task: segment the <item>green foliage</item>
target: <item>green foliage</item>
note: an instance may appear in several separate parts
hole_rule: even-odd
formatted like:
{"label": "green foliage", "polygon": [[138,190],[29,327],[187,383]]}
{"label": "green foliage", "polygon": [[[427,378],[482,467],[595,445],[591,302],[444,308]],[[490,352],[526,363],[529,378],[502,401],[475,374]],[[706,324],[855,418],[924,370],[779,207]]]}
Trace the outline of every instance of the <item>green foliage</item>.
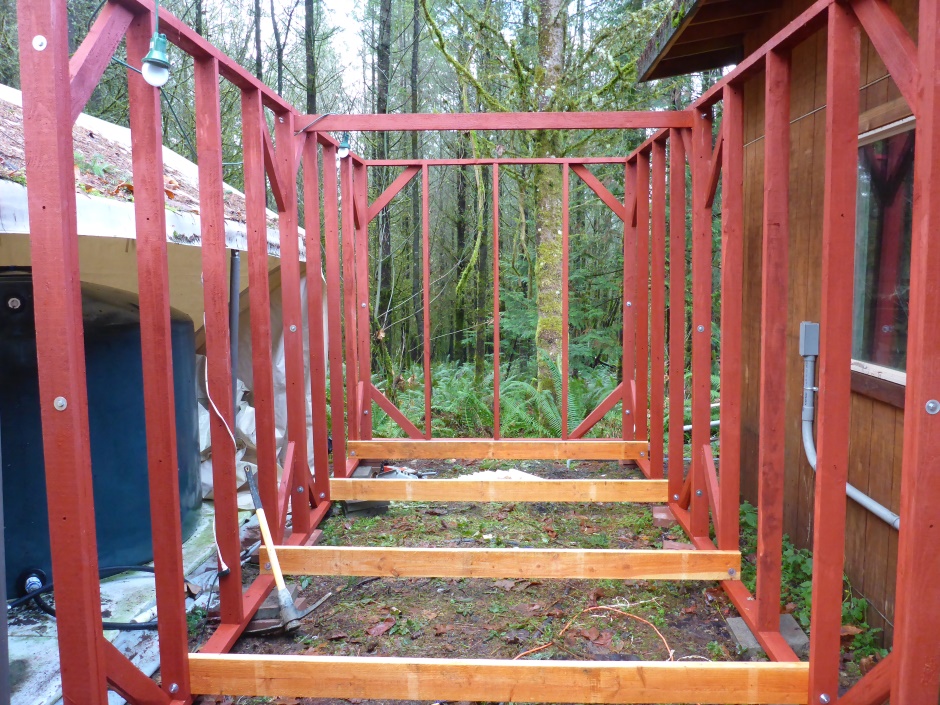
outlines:
{"label": "green foliage", "polygon": [[[803,628],[808,631],[811,626],[813,557],[810,549],[797,549],[787,535],[783,535],[781,607],[790,610]],[[844,575],[844,596],[842,604],[842,621],[844,625],[850,625],[862,630],[852,638],[851,649],[857,659],[877,653],[881,655],[887,654],[878,644],[880,629],[870,627],[867,622],[868,601],[863,598],[856,597],[847,579]],[[756,555],[758,518],[756,507],[744,501],[740,509],[741,532],[741,551],[744,556]],[[742,580],[747,588],[753,592],[756,586],[756,566],[749,560],[745,560],[742,569]]]}

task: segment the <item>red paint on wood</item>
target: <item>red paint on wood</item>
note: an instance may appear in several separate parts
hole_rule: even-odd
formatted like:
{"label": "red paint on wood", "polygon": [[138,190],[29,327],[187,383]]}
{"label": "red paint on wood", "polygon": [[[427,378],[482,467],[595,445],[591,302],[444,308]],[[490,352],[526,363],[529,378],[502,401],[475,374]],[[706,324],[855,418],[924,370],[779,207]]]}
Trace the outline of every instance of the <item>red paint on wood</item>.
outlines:
{"label": "red paint on wood", "polygon": [[428,168],[425,164],[422,168],[422,249],[423,254],[422,263],[423,291],[423,337],[425,416],[425,438],[430,440],[432,436],[431,415],[431,398],[432,394],[431,365],[431,336],[430,313],[430,240],[429,227],[429,173]]}
{"label": "red paint on wood", "polygon": [[418,428],[375,386],[370,384],[372,398],[381,409],[399,425],[409,438],[419,440],[423,440],[424,436]]}
{"label": "red paint on wood", "polygon": [[695,119],[691,138],[693,149],[690,155],[692,179],[692,327],[691,394],[692,398],[691,465],[693,495],[691,507],[692,530],[695,534],[707,536],[709,532],[706,474],[701,449],[710,443],[711,364],[712,290],[712,208],[708,203],[709,179],[712,168],[710,160],[713,156],[712,133],[712,116],[710,109],[704,112],[694,111]]}
{"label": "red paint on wood", "polygon": [[758,448],[759,486],[758,495],[757,620],[759,631],[778,630],[781,586],[783,500],[785,464],[785,422],[786,375],[780,371],[788,352],[786,334],[787,320],[790,148],[790,56],[772,52],[767,57],[765,133],[764,214],[763,232],[759,443]]}
{"label": "red paint on wood", "polygon": [[220,612],[223,623],[236,624],[241,622],[244,615],[242,609],[239,527],[236,491],[234,430],[230,340],[228,310],[228,256],[225,239],[225,218],[223,196],[219,71],[218,61],[213,57],[195,60],[196,131],[198,159],[200,217],[202,240],[203,277],[208,388],[215,407],[210,410],[210,426],[216,534],[220,553],[230,572],[219,579]]}
{"label": "red paint on wood", "polygon": [[898,583],[895,618],[894,652],[897,656],[897,673],[891,692],[892,703],[932,703],[940,698],[940,627],[935,606],[940,603],[940,565],[935,552],[940,540],[940,523],[937,519],[937,505],[940,500],[940,414],[928,413],[940,398],[940,315],[937,283],[940,270],[940,242],[936,239],[940,228],[940,0],[920,0],[918,55],[921,81],[916,132],[910,302],[901,499],[901,525],[898,554]]}
{"label": "red paint on wood", "polygon": [[[637,236],[638,228],[636,222],[630,218],[625,218],[624,221],[622,307],[622,335],[621,384],[622,390],[629,390],[629,383],[635,379],[638,358],[636,348],[636,296],[638,287]],[[622,425],[621,437],[625,440],[635,440],[634,414],[635,401],[633,397],[622,393],[621,421]],[[636,203],[637,173],[637,166],[635,162],[631,162],[626,165],[624,174],[625,204]]]}
{"label": "red paint on wood", "polygon": [[499,224],[499,164],[492,164],[492,200],[493,222],[493,286],[494,328],[493,337],[494,359],[494,400],[493,405],[494,427],[494,439],[498,440],[501,436],[500,419],[500,275]]}
{"label": "red paint on wood", "polygon": [[265,122],[262,130],[264,167],[268,178],[272,194],[274,198],[279,212],[286,210],[289,206],[289,195],[286,191],[289,187],[281,173],[281,165],[277,157],[270,133]]}
{"label": "red paint on wood", "polygon": [[[114,3],[107,3],[101,10],[84,40],[69,61],[70,88],[71,94],[71,120],[75,121],[86,105],[104,72],[110,64],[115,52],[135,16],[128,9]],[[129,54],[128,57],[141,57],[145,54]]]}
{"label": "red paint on wood", "polygon": [[420,166],[410,165],[398,176],[368,208],[367,218],[367,222],[371,222],[391,201],[420,171]]}
{"label": "red paint on wood", "polygon": [[[134,705],[168,705],[171,701],[170,696],[152,679],[142,672],[109,641],[101,637],[103,652],[107,667],[107,681],[110,688]],[[186,690],[179,689],[174,695],[188,700],[189,696],[188,683],[189,679],[187,648],[180,651],[180,658],[187,661],[185,676]],[[180,686],[176,681],[170,680],[173,676],[164,672],[161,655],[161,679],[167,690],[173,682]]]}
{"label": "red paint on wood", "polygon": [[[292,523],[294,531],[305,532],[309,530],[307,511],[300,511],[299,503],[306,509],[310,477],[307,442],[306,392],[303,335],[304,326],[301,296],[297,184],[294,178],[283,178],[282,185],[286,208],[279,211],[280,258],[281,266],[281,293],[285,363],[286,404],[288,413],[287,436],[295,445],[293,476],[294,497]],[[282,175],[295,173],[294,161],[295,155],[292,140],[294,129],[292,115],[284,114],[275,117],[275,133],[278,144],[282,147],[276,151],[277,171]],[[296,487],[303,487],[303,493],[296,493]]]}
{"label": "red paint on wood", "polygon": [[684,465],[684,420],[683,415],[684,401],[685,318],[686,194],[686,150],[679,130],[671,130],[670,135],[669,198],[670,216],[669,220],[670,238],[669,263],[669,396],[670,418],[669,422],[668,475],[670,496],[680,493],[683,481]]}
{"label": "red paint on wood", "polygon": [[[372,439],[371,396],[371,333],[372,318],[369,299],[368,221],[363,217],[357,226],[355,234],[356,263],[359,379],[361,385],[362,393],[359,399],[360,412],[358,421],[361,439]],[[366,167],[360,163],[354,162],[354,200],[359,211],[364,214],[367,209],[368,188]]]}
{"label": "red paint on wood", "polygon": [[342,282],[345,317],[343,323],[345,338],[345,355],[347,434],[350,440],[360,440],[358,417],[354,412],[359,406],[357,391],[359,367],[358,360],[358,315],[355,258],[355,228],[353,212],[354,191],[352,162],[349,156],[340,160],[340,181],[342,212],[342,263],[343,277]]}
{"label": "red paint on wood", "polygon": [[[620,203],[590,170],[585,166],[581,164],[570,164],[570,170],[580,177],[583,182],[598,196],[605,205],[607,205],[616,216],[623,221],[627,221],[626,207]],[[628,199],[625,203],[629,203]]]}
{"label": "red paint on wood", "polygon": [[321,251],[322,243],[320,220],[320,187],[317,140],[312,136],[305,136],[302,154],[304,182],[305,243],[306,257],[310,389],[311,394],[313,458],[314,462],[312,490],[315,505],[329,500],[329,481],[328,432],[325,420],[326,406],[326,353],[323,268]]}
{"label": "red paint on wood", "polygon": [[[21,58],[20,73],[23,90],[23,123],[28,191],[29,219],[41,415],[52,563],[57,587],[57,625],[63,694],[66,701],[101,704],[107,703],[104,655],[102,651],[99,579],[96,547],[78,251],[70,89],[68,78],[68,25],[63,3],[59,0],[19,0],[17,17]],[[32,50],[32,41],[39,34],[49,42],[44,51]],[[68,404],[61,412],[52,403],[61,396]]]}
{"label": "red paint on wood", "polygon": [[[664,475],[665,427],[664,417],[665,397],[665,354],[666,236],[666,151],[663,142],[654,142],[652,146],[652,170],[651,271],[650,341],[651,376],[650,381],[650,470],[652,479],[661,479]],[[678,493],[671,491],[670,496]]]}
{"label": "red paint on wood", "polygon": [[332,466],[334,477],[345,477],[346,459],[346,437],[345,408],[343,395],[342,306],[340,293],[342,288],[340,253],[340,237],[336,159],[336,148],[331,144],[320,141],[318,133],[317,138],[322,145],[323,195],[327,306],[328,312],[328,332],[331,424],[333,444]]}
{"label": "red paint on wood", "polygon": [[852,0],[851,7],[872,43],[888,70],[891,77],[915,115],[919,114],[918,105],[918,86],[920,78],[918,66],[917,45],[911,37],[890,4],[884,0]]}
{"label": "red paint on wood", "polygon": [[743,89],[732,82],[724,90],[722,131],[724,135],[722,157],[722,214],[721,322],[720,405],[719,455],[721,463],[720,506],[724,509],[717,521],[718,546],[722,550],[737,550],[739,543],[740,468],[741,456],[741,419],[743,372],[741,363],[743,318],[743,262],[744,144]]}
{"label": "red paint on wood", "polygon": [[[152,88],[136,73],[128,71],[128,90],[131,132],[143,387],[151,523],[154,559],[160,660],[164,683],[176,683],[182,698],[189,696],[188,629],[185,614],[185,595],[179,588],[184,577],[181,551],[182,539],[177,459],[176,417],[171,341],[169,280],[167,254],[162,134],[159,90]],[[133,57],[144,56],[149,46],[153,23],[149,14],[136,17],[127,36],[128,54]]]}
{"label": "red paint on wood", "polygon": [[709,165],[709,170],[704,207],[710,209],[713,207],[716,196],[723,163],[722,159],[722,155],[724,147],[724,130],[722,125],[717,136],[717,141],[714,147],[712,156]]}
{"label": "red paint on wood", "polygon": [[295,453],[296,447],[293,441],[288,441],[285,454],[284,469],[277,490],[278,501],[275,516],[280,517],[275,527],[274,542],[282,543],[286,532],[286,527],[289,505],[293,497],[298,497],[301,493],[294,493],[295,459]]}
{"label": "red paint on wood", "polygon": [[719,486],[715,462],[710,443],[701,447],[704,479],[703,484],[707,495],[708,505],[716,522],[720,514],[720,508],[721,500],[719,490]]}
{"label": "red paint on wood", "polygon": [[628,402],[624,394],[624,385],[621,381],[615,388],[578,426],[576,429],[569,434],[569,439],[574,440],[582,438],[608,413],[614,408],[618,402],[623,401],[626,405]]}
{"label": "red paint on wood", "polygon": [[272,525],[277,526],[283,525],[285,517],[280,513],[277,498],[277,475],[278,471],[275,417],[275,396],[273,378],[270,283],[268,269],[268,245],[266,199],[267,195],[264,153],[264,135],[267,131],[260,91],[246,89],[242,94],[242,129],[243,163],[248,259],[248,269],[252,362],[252,392],[255,408],[258,485],[262,504]]}
{"label": "red paint on wood", "polygon": [[626,159],[620,155],[615,157],[571,157],[521,158],[517,157],[497,158],[460,159],[456,158],[428,159],[405,159],[363,160],[368,167],[420,167],[425,164],[430,167],[451,166],[483,166],[506,165],[566,164],[608,164],[625,163]]}
{"label": "red paint on wood", "polygon": [[560,411],[561,419],[561,436],[564,441],[569,438],[569,428],[568,407],[570,370],[569,369],[569,262],[570,251],[569,232],[570,169],[569,165],[565,164],[562,168],[562,244],[561,263],[562,267],[561,318],[561,407]]}
{"label": "red paint on wood", "polygon": [[[611,129],[682,128],[691,126],[691,121],[686,113],[671,111],[647,112],[584,112],[464,113],[442,114],[361,114],[324,116],[315,124],[318,131],[371,131],[512,130]],[[319,117],[311,115],[297,117],[301,125]]]}
{"label": "red paint on wood", "polygon": [[635,311],[636,349],[635,382],[633,398],[635,439],[642,440],[649,438],[647,417],[649,372],[649,322],[650,260],[649,256],[650,240],[650,154],[641,152],[636,158],[636,172],[637,184],[634,192],[637,236],[636,243],[636,267],[637,284],[634,305]]}
{"label": "red paint on wood", "polygon": [[883,705],[889,698],[891,687],[896,671],[896,657],[892,651],[859,681],[837,700],[840,705]]}

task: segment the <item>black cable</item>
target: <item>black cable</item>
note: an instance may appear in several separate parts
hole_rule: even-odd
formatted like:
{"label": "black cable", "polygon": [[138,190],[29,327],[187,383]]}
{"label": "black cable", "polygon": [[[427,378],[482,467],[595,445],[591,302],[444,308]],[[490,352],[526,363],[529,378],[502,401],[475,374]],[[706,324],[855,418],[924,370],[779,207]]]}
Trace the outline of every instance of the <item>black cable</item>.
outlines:
{"label": "black cable", "polygon": [[[41,596],[53,590],[53,581],[51,581],[19,598],[7,603],[8,611],[31,601],[35,603],[38,609],[52,617],[56,617],[56,610],[44,600]],[[148,622],[103,622],[103,628],[107,630],[136,631],[157,629],[158,624],[155,620]],[[150,566],[112,566],[99,569],[99,578],[104,579],[125,572],[134,572],[155,573],[155,569]]]}

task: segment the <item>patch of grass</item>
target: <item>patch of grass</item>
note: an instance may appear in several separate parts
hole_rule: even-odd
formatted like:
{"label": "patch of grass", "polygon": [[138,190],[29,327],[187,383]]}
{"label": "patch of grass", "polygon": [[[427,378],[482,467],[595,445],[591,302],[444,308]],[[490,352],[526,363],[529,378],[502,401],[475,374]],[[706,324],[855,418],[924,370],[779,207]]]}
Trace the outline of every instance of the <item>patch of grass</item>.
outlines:
{"label": "patch of grass", "polygon": [[[811,625],[813,557],[810,549],[797,549],[786,534],[783,538],[781,607],[791,612],[803,628],[809,632]],[[880,629],[870,627],[867,622],[868,601],[855,596],[847,577],[843,575],[844,595],[842,606],[842,625],[854,626],[861,630],[853,639],[850,648],[856,659],[877,654],[884,657],[888,653],[878,645]],[[756,507],[745,502],[740,509],[742,555],[747,556],[757,552],[757,528],[758,520]],[[753,592],[756,586],[756,565],[745,559],[742,566],[742,580],[747,588]]]}

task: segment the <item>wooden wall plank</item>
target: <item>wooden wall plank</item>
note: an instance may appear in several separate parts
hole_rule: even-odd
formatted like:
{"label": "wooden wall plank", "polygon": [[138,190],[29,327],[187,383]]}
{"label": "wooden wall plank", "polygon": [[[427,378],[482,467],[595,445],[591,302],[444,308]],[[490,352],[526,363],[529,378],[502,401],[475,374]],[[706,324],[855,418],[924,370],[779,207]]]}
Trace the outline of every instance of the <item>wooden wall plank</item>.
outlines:
{"label": "wooden wall plank", "polygon": [[[331,575],[354,576],[480,578],[664,580],[726,580],[740,578],[740,552],[697,550],[685,551],[586,549],[530,549],[351,547],[316,546],[312,547],[277,547],[277,555],[284,575]],[[266,554],[263,550],[260,561],[264,573]]]}
{"label": "wooden wall plank", "polygon": [[469,660],[292,656],[219,655],[190,654],[193,687],[200,693],[299,697],[422,700],[462,700],[504,702],[539,702],[548,697],[557,703],[670,703],[677,702],[722,703],[805,703],[807,664],[795,663],[606,662]]}
{"label": "wooden wall plank", "polygon": [[438,479],[427,478],[414,480],[394,479],[335,479],[331,482],[332,496],[334,500],[388,501],[521,502],[667,502],[668,489],[664,480],[506,480]]}
{"label": "wooden wall plank", "polygon": [[397,439],[377,439],[366,441],[348,441],[349,456],[361,459],[387,459],[402,460],[425,459],[458,459],[569,460],[636,460],[646,451],[646,443],[641,441],[628,441],[604,439],[574,440],[564,441],[556,439],[451,439],[425,440]]}

